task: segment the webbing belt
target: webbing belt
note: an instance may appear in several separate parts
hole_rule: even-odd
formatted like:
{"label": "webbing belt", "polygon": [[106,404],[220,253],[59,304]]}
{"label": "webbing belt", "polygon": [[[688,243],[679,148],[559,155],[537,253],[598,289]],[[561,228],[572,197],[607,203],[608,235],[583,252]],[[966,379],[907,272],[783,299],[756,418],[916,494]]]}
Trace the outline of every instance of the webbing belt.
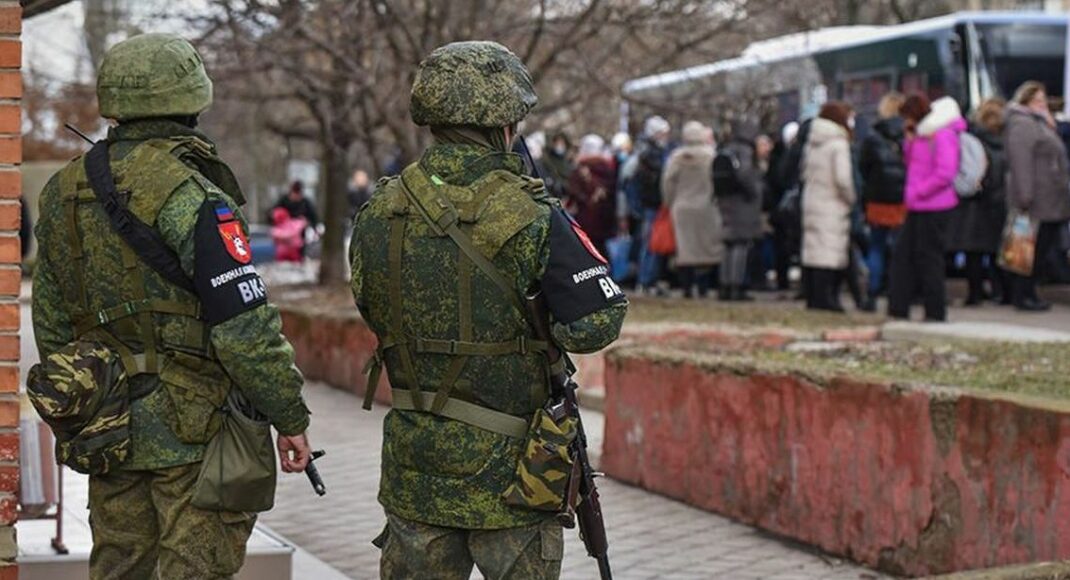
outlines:
{"label": "webbing belt", "polygon": [[[525,354],[537,352],[545,352],[549,349],[547,342],[521,336],[509,341],[490,343],[416,338],[411,344],[413,351],[419,354],[445,354],[463,356],[500,356],[514,354]],[[383,367],[383,352],[399,345],[395,341],[388,340],[381,343],[362,371],[367,377],[363,406],[364,410],[371,410]]]}
{"label": "webbing belt", "polygon": [[155,313],[176,315],[196,318],[200,317],[200,304],[181,303],[183,302],[154,299],[143,299],[125,303],[85,317],[75,323],[75,331],[77,335],[82,335],[96,328],[118,320],[143,313]]}
{"label": "webbing belt", "polygon": [[415,339],[414,349],[417,354],[443,354],[469,356],[497,356],[513,354],[526,354],[534,352],[547,352],[549,343],[521,336],[512,340],[500,342],[475,342],[467,341],[427,339],[419,338]]}
{"label": "webbing belt", "polygon": [[[454,398],[448,398],[438,415],[462,422],[482,429],[513,438],[521,439],[525,437],[528,429],[528,421],[522,418],[497,411],[469,402]],[[394,388],[392,392],[392,405],[394,409],[409,411],[417,410],[409,390]]]}

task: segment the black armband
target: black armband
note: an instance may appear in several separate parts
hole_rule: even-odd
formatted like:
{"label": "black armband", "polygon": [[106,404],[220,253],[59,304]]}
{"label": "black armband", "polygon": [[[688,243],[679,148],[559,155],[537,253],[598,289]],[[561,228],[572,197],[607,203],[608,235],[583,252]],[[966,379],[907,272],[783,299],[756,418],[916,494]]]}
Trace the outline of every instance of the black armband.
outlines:
{"label": "black armband", "polygon": [[558,322],[568,324],[616,304],[625,302],[625,296],[610,276],[608,263],[575,220],[561,208],[555,208],[551,213],[550,246],[549,262],[541,283],[549,309]]}
{"label": "black armband", "polygon": [[201,301],[206,320],[209,325],[217,325],[267,302],[265,286],[252,263],[252,251],[243,225],[234,212],[225,202],[208,200],[201,206],[195,233],[194,283]]}

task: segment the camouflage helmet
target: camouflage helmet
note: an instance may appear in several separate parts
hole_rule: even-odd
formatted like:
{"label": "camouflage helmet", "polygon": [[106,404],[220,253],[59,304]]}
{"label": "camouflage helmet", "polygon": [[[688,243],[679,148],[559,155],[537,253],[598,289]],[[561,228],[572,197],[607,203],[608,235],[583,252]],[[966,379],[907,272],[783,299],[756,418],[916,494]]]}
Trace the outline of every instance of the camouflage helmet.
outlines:
{"label": "camouflage helmet", "polygon": [[454,42],[435,50],[419,65],[411,93],[411,115],[417,125],[451,126],[464,125],[492,128],[509,126],[522,120],[538,101],[530,74],[519,58],[505,47],[496,42]]}
{"label": "camouflage helmet", "polygon": [[101,116],[118,120],[155,117],[194,115],[202,112],[212,104],[213,87],[200,55],[190,43],[179,37],[166,34],[145,34],[132,37],[114,46],[105,56],[99,70],[97,92]]}

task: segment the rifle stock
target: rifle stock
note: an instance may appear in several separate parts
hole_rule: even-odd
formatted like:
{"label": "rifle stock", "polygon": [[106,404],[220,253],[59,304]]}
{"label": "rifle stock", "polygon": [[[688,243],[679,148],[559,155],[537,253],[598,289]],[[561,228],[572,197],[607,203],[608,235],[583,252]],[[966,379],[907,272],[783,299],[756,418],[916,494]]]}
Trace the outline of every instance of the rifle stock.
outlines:
{"label": "rifle stock", "polygon": [[601,580],[611,580],[612,576],[608,556],[608,541],[598,492],[595,480],[596,474],[590,464],[587,452],[587,440],[576,395],[577,384],[572,379],[570,374],[572,367],[566,353],[554,343],[550,329],[550,320],[544,297],[540,293],[527,297],[526,304],[537,336],[549,344],[547,354],[551,367],[552,397],[562,398],[567,414],[577,419],[577,436],[572,449],[573,458],[576,466],[571,477],[565,515],[570,523],[573,509],[579,524],[580,535],[589,556],[597,560]]}

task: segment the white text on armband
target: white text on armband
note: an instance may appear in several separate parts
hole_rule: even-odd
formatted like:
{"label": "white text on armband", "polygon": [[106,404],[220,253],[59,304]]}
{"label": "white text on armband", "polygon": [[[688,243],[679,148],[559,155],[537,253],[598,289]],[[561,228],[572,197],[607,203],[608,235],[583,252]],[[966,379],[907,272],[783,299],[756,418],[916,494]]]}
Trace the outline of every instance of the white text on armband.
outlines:
{"label": "white text on armband", "polygon": [[236,268],[214,277],[210,280],[212,288],[217,288],[225,284],[227,284],[241,277],[251,274],[257,273],[254,265],[247,265],[242,267]]}
{"label": "white text on armband", "polygon": [[597,266],[584,270],[573,275],[574,284],[579,284],[591,279],[607,275],[609,271],[607,266]]}

